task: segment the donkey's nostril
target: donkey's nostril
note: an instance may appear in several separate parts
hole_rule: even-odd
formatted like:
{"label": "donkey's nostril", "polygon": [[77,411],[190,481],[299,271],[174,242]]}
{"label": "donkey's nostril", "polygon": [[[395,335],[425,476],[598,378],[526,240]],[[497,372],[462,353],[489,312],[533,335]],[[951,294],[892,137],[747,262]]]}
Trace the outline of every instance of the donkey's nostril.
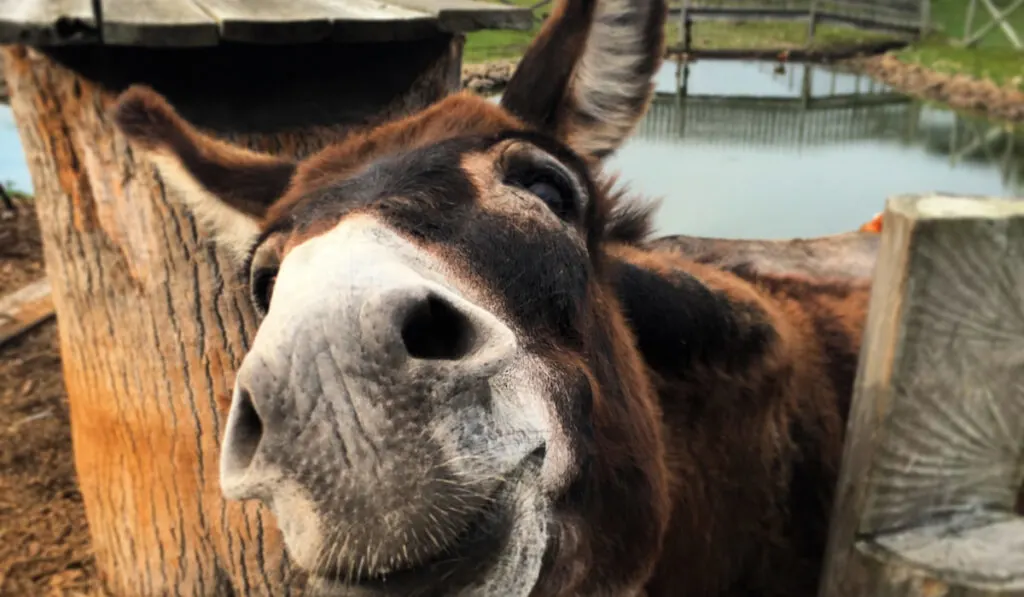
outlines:
{"label": "donkey's nostril", "polygon": [[245,390],[240,390],[235,407],[236,407],[235,419],[232,425],[230,445],[225,448],[231,451],[232,468],[237,471],[243,471],[249,466],[257,450],[263,434],[263,424],[253,404],[250,393]]}
{"label": "donkey's nostril", "polygon": [[401,335],[408,354],[414,358],[437,360],[454,360],[468,355],[474,341],[474,332],[472,324],[468,318],[448,302],[435,295],[431,294],[411,310],[402,326]]}

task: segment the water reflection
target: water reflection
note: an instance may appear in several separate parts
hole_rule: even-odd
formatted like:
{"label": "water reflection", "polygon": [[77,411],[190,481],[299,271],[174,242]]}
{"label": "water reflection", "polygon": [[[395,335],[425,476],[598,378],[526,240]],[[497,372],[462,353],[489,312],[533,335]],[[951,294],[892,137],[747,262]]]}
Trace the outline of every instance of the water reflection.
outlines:
{"label": "water reflection", "polygon": [[920,103],[866,77],[815,65],[791,64],[780,70],[774,63],[709,60],[686,66],[669,61],[658,75],[655,101],[634,138],[613,161],[635,187],[666,198],[658,221],[661,231],[733,237],[780,237],[825,234],[850,229],[880,210],[886,197],[897,194],[936,191],[1003,196],[1024,195],[1024,139],[1009,128]]}

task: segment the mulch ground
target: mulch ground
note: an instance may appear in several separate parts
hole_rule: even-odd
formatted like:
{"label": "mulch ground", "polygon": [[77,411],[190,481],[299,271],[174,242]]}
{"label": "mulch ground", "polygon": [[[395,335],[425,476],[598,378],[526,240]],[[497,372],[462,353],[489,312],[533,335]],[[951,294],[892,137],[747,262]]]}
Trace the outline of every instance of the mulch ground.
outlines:
{"label": "mulch ground", "polygon": [[969,111],[992,118],[1012,122],[1024,122],[1024,92],[999,86],[990,81],[974,79],[965,75],[948,75],[917,65],[907,63],[890,54],[885,54],[848,60],[848,65],[882,82],[903,93],[924,99],[943,103],[955,109]]}
{"label": "mulch ground", "polygon": [[[69,420],[54,322],[50,321],[0,348],[0,596],[76,596],[93,594],[97,585],[86,520],[73,464]],[[41,245],[35,214],[31,204],[17,201],[18,210],[13,218],[0,213],[0,296],[14,291],[44,275]]]}

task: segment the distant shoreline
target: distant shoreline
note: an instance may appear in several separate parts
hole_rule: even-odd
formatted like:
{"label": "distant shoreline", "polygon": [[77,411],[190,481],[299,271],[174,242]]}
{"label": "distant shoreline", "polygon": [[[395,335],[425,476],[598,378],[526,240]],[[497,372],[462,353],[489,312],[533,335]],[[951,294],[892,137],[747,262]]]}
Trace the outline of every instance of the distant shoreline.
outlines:
{"label": "distant shoreline", "polygon": [[[977,79],[964,74],[950,75],[940,73],[922,66],[908,63],[888,53],[846,57],[810,56],[812,62],[832,63],[869,76],[907,95],[920,99],[942,103],[953,109],[975,112],[994,119],[1015,123],[1024,122],[1024,92],[999,86],[990,81]],[[498,93],[506,86],[517,63],[514,59],[474,64],[467,64],[462,66],[462,86],[471,91],[485,95]],[[786,57],[790,63],[796,63],[800,57],[791,53]],[[753,58],[771,60],[771,55],[753,56]]]}
{"label": "distant shoreline", "polygon": [[978,79],[962,74],[951,75],[938,72],[923,66],[905,62],[890,54],[849,59],[845,64],[856,71],[867,75],[905,94],[926,100],[942,103],[953,109],[975,112],[994,119],[1017,123],[1024,122],[1024,92],[1015,89],[999,86],[991,81]]}

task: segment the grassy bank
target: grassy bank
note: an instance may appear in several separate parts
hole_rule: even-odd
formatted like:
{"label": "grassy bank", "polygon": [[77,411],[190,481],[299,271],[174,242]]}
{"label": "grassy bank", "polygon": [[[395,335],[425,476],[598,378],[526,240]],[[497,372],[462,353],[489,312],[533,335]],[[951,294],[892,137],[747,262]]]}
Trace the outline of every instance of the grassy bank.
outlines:
{"label": "grassy bank", "polygon": [[[808,44],[806,22],[768,22],[746,21],[742,22],[696,21],[692,29],[692,47],[699,50],[742,49],[756,50],[809,48],[815,50],[838,49],[877,43],[892,38],[887,34],[860,30],[849,27],[827,24],[819,25],[813,43]],[[530,31],[516,31],[500,30],[475,32],[467,36],[464,61],[471,64],[496,60],[515,59],[519,57],[540,28],[540,20],[550,12],[552,3],[535,9],[537,21]],[[669,46],[678,45],[680,38],[678,19],[671,19],[666,26],[666,39]],[[511,0],[517,5],[527,7],[535,5],[539,0]]]}
{"label": "grassy bank", "polygon": [[[721,21],[695,21],[692,27],[692,47],[697,50],[743,49],[752,50],[777,49],[795,49],[802,48],[816,50],[837,49],[871,44],[892,39],[890,34],[860,30],[842,25],[822,24],[818,26],[813,40],[808,41],[808,24],[801,21],[739,21],[735,22]],[[666,26],[666,39],[669,46],[678,45],[680,39],[679,22],[673,21]]]}
{"label": "grassy bank", "polygon": [[[921,66],[946,75],[963,74],[979,79],[989,80],[1000,86],[1024,91],[1024,52],[1015,49],[1000,27],[993,27],[976,47],[966,48],[958,46],[957,41],[963,39],[968,0],[932,0],[932,15],[936,33],[910,47],[895,53],[896,57],[905,62]],[[1024,38],[1024,6],[1006,20],[1016,30],[1019,37]],[[974,32],[991,21],[989,13],[979,5],[972,28]],[[1009,5],[1012,0],[993,0],[994,4],[1002,8]]]}
{"label": "grassy bank", "polygon": [[[464,51],[463,61],[468,64],[475,64],[497,60],[516,59],[520,56],[539,30],[541,21],[551,11],[552,3],[534,9],[535,22],[533,28],[524,31],[506,30],[488,30],[478,31],[468,34]],[[528,7],[536,5],[540,0],[510,0],[513,5]]]}

